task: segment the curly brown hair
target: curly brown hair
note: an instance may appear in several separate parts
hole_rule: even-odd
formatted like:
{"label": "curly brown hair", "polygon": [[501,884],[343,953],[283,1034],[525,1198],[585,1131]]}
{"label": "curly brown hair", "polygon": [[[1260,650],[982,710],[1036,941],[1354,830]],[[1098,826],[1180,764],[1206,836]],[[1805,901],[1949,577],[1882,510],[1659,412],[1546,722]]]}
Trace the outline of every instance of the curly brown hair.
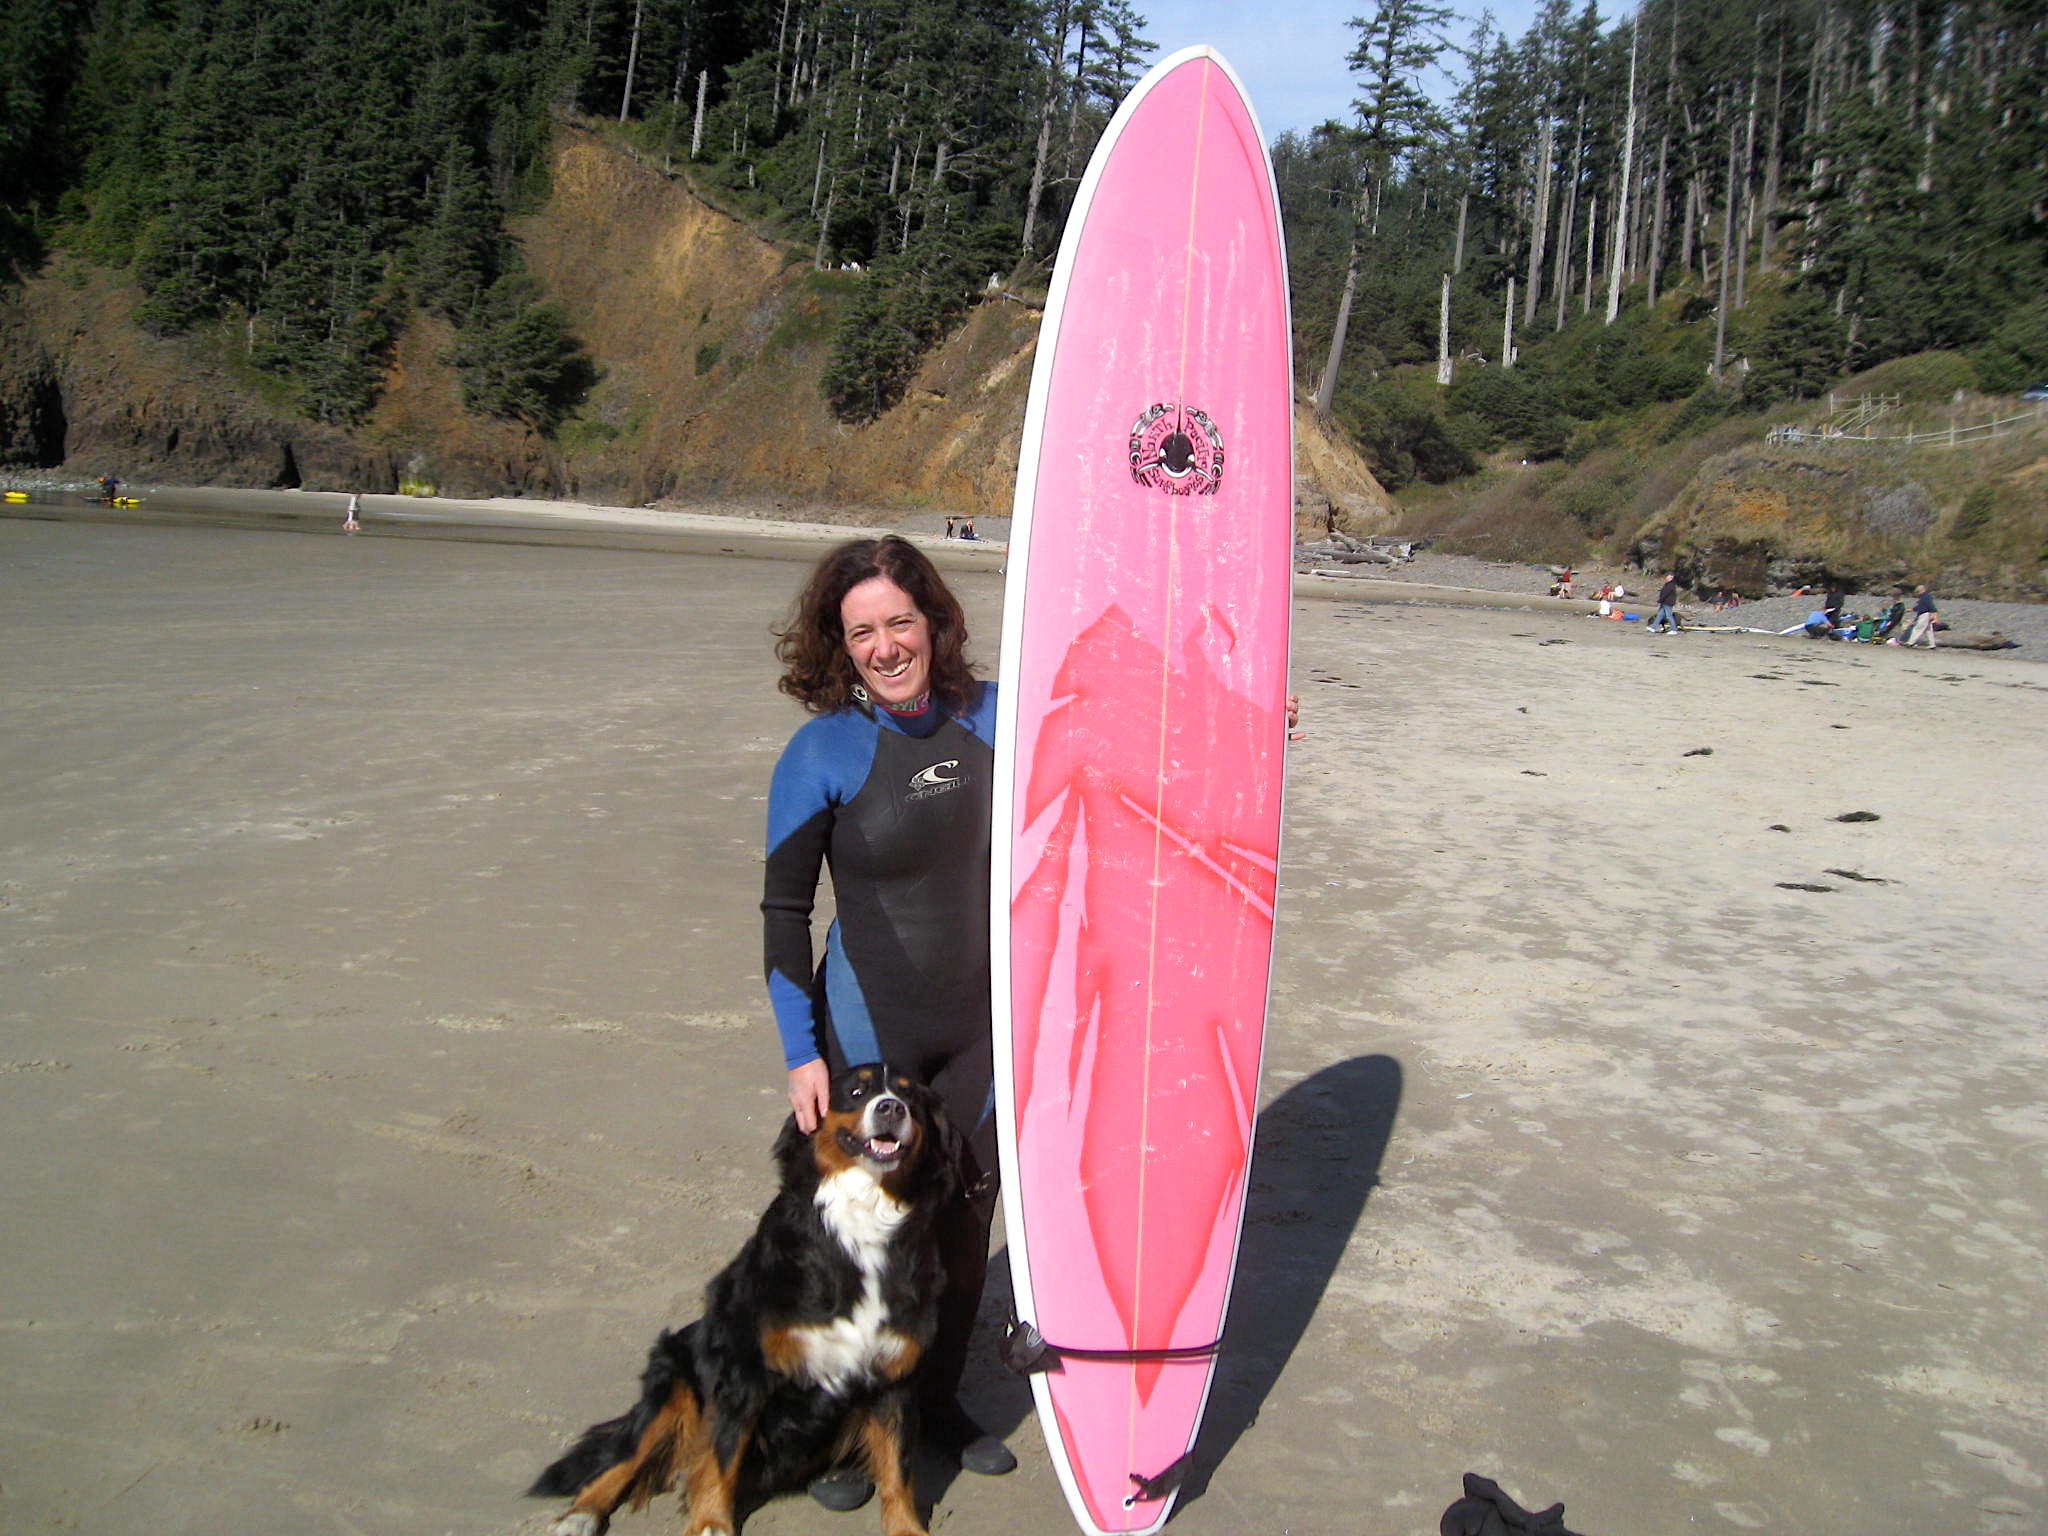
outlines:
{"label": "curly brown hair", "polygon": [[776,631],[775,653],[785,670],[777,686],[813,713],[826,714],[853,705],[858,675],[846,648],[842,617],[842,603],[851,589],[875,577],[886,577],[912,598],[929,623],[932,645],[931,692],[949,712],[960,713],[972,705],[980,686],[964,657],[968,634],[964,611],[930,560],[906,539],[891,535],[850,541],[826,553],[794,603],[786,623]]}

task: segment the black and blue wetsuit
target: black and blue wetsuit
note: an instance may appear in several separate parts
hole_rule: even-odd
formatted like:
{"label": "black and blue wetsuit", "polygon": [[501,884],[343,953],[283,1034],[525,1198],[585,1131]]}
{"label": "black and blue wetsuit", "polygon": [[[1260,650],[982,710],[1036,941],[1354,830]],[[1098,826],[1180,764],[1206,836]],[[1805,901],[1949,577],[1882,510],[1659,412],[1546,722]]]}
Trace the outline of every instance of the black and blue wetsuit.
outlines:
{"label": "black and blue wetsuit", "polygon": [[[767,983],[789,1068],[823,1057],[832,1070],[883,1059],[933,1086],[966,1143],[963,1172],[971,1205],[944,1239],[950,1282],[927,1380],[951,1402],[985,1276],[988,1234],[996,1197],[988,926],[995,688],[984,683],[972,708],[956,717],[934,701],[915,714],[859,706],[812,719],[796,732],[775,767],[769,798],[763,910]],[[822,868],[829,862],[837,910],[820,959],[813,959],[812,918]]]}

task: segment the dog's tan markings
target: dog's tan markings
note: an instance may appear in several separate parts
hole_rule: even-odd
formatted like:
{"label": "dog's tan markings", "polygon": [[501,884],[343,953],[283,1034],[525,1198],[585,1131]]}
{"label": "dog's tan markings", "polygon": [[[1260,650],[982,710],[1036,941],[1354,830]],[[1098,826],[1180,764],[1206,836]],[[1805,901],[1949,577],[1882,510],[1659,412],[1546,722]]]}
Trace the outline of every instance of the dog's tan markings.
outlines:
{"label": "dog's tan markings", "polygon": [[822,1178],[829,1178],[854,1166],[854,1159],[846,1149],[847,1138],[858,1144],[860,1137],[861,1113],[857,1110],[850,1112],[828,1111],[821,1119],[820,1125],[812,1140],[814,1159]]}
{"label": "dog's tan markings", "polygon": [[807,1358],[804,1335],[798,1326],[772,1326],[761,1331],[760,1342],[763,1359],[768,1368],[786,1377],[799,1380],[805,1373]]}
{"label": "dog's tan markings", "polygon": [[922,1356],[922,1350],[914,1339],[892,1330],[883,1335],[883,1347],[877,1361],[878,1372],[885,1381],[897,1382],[907,1379],[916,1368]]}
{"label": "dog's tan markings", "polygon": [[[583,1530],[603,1531],[622,1502],[638,1510],[671,1485],[676,1469],[700,1449],[703,1438],[702,1416],[695,1393],[680,1385],[643,1434],[632,1456],[592,1479],[579,1492],[570,1510],[555,1527],[566,1536],[575,1536]],[[568,1526],[569,1519],[579,1515],[594,1520],[594,1526]]]}
{"label": "dog's tan markings", "polygon": [[731,1462],[722,1464],[709,1437],[690,1466],[685,1493],[686,1516],[682,1525],[686,1536],[729,1536],[734,1528],[734,1505],[740,1470],[746,1458],[752,1436],[750,1429],[741,1435]]}
{"label": "dog's tan markings", "polygon": [[907,1473],[900,1421],[894,1413],[871,1412],[862,1419],[861,1435],[870,1473],[877,1487],[883,1536],[927,1536],[926,1529],[919,1517],[912,1485]]}

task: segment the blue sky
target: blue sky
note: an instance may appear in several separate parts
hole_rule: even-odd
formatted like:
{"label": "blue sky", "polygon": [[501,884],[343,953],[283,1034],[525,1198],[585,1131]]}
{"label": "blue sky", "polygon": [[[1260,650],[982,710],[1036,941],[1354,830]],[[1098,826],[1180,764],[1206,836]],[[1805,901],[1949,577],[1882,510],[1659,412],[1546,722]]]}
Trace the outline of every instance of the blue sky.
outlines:
{"label": "blue sky", "polygon": [[[1148,19],[1144,35],[1159,45],[1159,57],[1197,42],[1218,47],[1242,80],[1269,140],[1289,130],[1304,131],[1329,118],[1348,121],[1356,89],[1345,62],[1358,37],[1348,21],[1373,10],[1372,0],[1135,0],[1134,8]],[[1495,28],[1519,39],[1532,22],[1536,0],[1494,0]],[[1424,85],[1436,96],[1448,96],[1449,83],[1442,76]],[[1471,31],[1469,19],[1454,30],[1459,42]]]}

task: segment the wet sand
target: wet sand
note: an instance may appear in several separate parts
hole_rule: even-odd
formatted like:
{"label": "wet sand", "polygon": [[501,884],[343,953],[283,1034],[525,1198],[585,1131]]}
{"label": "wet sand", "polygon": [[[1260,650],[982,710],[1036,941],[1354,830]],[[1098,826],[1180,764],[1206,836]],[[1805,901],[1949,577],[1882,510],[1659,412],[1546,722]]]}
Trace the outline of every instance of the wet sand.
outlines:
{"label": "wet sand", "polygon": [[[775,692],[767,637],[823,531],[699,551],[0,519],[0,1155],[0,1528],[10,1532],[537,1532],[547,1512],[517,1494],[570,1433],[625,1406],[654,1329],[683,1318],[765,1201],[782,1074],[758,979],[759,835],[769,766],[798,717]],[[2030,1532],[2048,1529],[2043,991],[2048,686],[1995,655],[1873,653],[1736,636],[1659,640],[1565,615],[1383,606],[1317,590],[1297,602],[1296,675],[1310,734],[1294,748],[1272,1030],[1240,1296],[1197,1478],[1174,1530],[1427,1534],[1472,1468],[1588,1532]],[[970,1398],[1023,1458],[1010,1479],[924,1477],[936,1529],[1020,1535],[1071,1529],[1021,1387],[981,1365]],[[978,549],[954,569],[991,666],[1001,585]],[[755,1514],[757,1533],[872,1530],[792,1499]],[[625,1536],[675,1529],[669,1501],[614,1527]]]}

